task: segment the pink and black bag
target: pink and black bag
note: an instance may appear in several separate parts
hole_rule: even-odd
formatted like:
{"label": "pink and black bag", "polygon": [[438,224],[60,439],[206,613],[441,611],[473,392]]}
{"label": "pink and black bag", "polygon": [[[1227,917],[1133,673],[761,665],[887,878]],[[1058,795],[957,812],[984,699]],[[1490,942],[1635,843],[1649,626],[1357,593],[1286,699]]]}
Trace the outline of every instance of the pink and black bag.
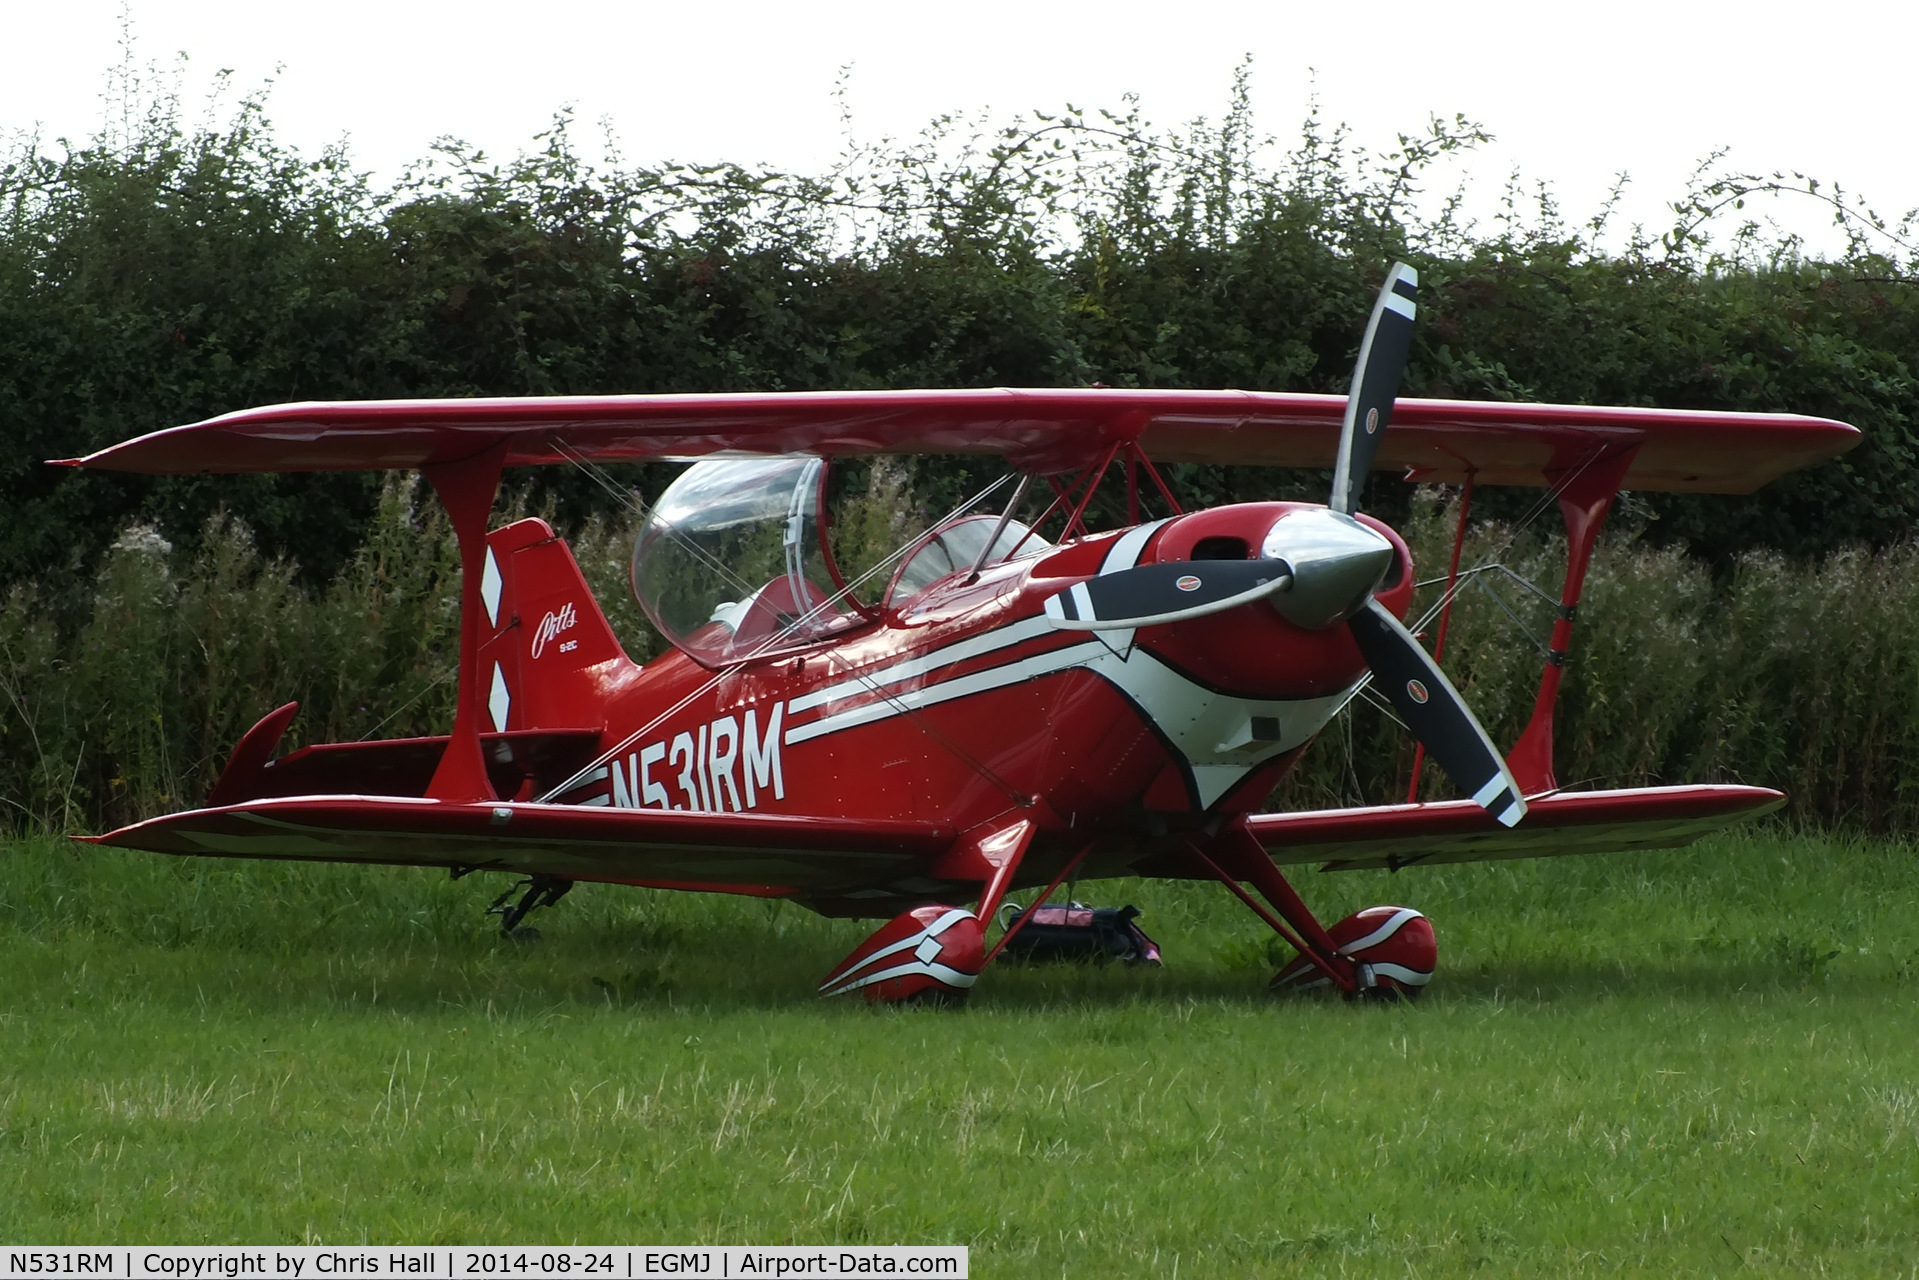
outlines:
{"label": "pink and black bag", "polygon": [[[1128,964],[1161,964],[1158,945],[1136,925],[1140,910],[1131,904],[1121,908],[1092,908],[1076,902],[1064,906],[1044,905],[1030,911],[1031,918],[1004,944],[1007,957],[1029,962],[1088,960],[1101,963],[1116,959]],[[1012,930],[1026,913],[1009,903],[1000,912],[1002,927]]]}

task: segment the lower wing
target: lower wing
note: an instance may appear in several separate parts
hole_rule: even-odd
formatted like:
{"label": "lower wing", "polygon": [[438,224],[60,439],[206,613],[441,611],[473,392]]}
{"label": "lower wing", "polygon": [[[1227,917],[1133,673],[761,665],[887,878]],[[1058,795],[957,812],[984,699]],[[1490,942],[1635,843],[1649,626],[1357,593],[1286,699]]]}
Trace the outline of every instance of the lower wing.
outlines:
{"label": "lower wing", "polygon": [[572,879],[781,896],[883,877],[944,852],[954,840],[952,829],[931,823],[851,820],[758,814],[689,813],[529,803],[450,804],[420,799],[341,795],[259,799],[154,818],[98,837],[78,837],[90,843],[170,854],[420,865],[552,875]]}
{"label": "lower wing", "polygon": [[1324,862],[1323,870],[1359,869],[1675,847],[1686,845],[1719,828],[1776,810],[1786,802],[1782,792],[1749,786],[1703,785],[1552,794],[1529,800],[1526,818],[1515,827],[1505,828],[1470,800],[1338,810],[1252,815],[1247,827],[1279,864]]}
{"label": "lower wing", "polygon": [[[574,879],[779,896],[810,896],[839,887],[885,881],[928,864],[952,846],[955,832],[943,824],[754,814],[689,813],[530,803],[449,804],[425,799],[339,795],[266,798],[159,817],[82,841],[167,854],[420,865],[544,874]],[[1507,829],[1471,801],[1257,815],[1247,818],[1247,828],[1281,865],[1320,862],[1329,871],[1684,846],[1726,825],[1777,810],[1786,798],[1778,791],[1744,786],[1687,786],[1547,795],[1530,801],[1526,820]]]}

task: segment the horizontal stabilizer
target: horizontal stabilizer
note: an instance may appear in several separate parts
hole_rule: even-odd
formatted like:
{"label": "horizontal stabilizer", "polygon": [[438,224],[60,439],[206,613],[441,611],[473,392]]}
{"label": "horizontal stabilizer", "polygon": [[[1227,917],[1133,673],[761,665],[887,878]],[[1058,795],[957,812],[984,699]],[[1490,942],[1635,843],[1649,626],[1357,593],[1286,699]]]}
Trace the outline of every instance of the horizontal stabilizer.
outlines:
{"label": "horizontal stabilizer", "polygon": [[1777,810],[1786,800],[1779,791],[1748,786],[1704,785],[1589,792],[1565,792],[1529,798],[1526,819],[1515,827],[1505,826],[1470,800],[1338,810],[1251,815],[1247,827],[1278,864],[1324,863],[1324,870],[1380,868],[1686,846],[1714,830]]}
{"label": "horizontal stabilizer", "polygon": [[[224,779],[206,807],[215,808],[261,799],[318,795],[361,795],[412,798],[423,797],[449,741],[446,734],[426,737],[309,745],[274,760],[229,786]],[[482,752],[495,794],[512,797],[525,788],[536,794],[564,781],[594,758],[604,733],[598,728],[517,730],[480,734]]]}

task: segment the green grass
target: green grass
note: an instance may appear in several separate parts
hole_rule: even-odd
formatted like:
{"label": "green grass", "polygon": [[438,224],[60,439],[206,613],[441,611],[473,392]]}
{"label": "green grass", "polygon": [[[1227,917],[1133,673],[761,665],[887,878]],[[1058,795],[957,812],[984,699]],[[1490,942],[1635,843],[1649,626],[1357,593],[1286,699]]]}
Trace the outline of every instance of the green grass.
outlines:
{"label": "green grass", "polygon": [[1169,957],[1166,969],[996,969],[961,1013],[877,1010],[813,999],[811,986],[869,928],[763,902],[585,887],[538,920],[546,940],[522,947],[489,936],[479,910],[502,884],[386,869],[177,861],[27,841],[0,852],[0,1239],[17,1242],[926,1242],[970,1244],[975,1275],[1215,1275],[1913,1273],[1919,1230],[1919,858],[1906,846],[1756,834],[1676,853],[1304,878],[1303,890],[1328,918],[1369,902],[1408,902],[1436,919],[1442,973],[1417,1008],[1269,999],[1263,984],[1275,952],[1252,917],[1215,887],[1130,882],[1081,891],[1104,902],[1137,901]]}

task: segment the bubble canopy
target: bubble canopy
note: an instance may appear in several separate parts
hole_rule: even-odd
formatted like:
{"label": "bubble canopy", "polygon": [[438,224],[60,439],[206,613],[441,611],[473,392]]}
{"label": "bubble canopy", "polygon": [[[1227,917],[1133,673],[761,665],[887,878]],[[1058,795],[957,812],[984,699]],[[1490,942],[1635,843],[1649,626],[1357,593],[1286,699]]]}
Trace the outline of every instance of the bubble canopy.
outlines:
{"label": "bubble canopy", "polygon": [[837,599],[836,575],[824,541],[820,512],[827,464],[810,456],[701,461],[678,477],[652,508],[636,540],[630,575],[636,598],[653,623],[670,642],[704,665],[717,666],[806,645],[863,619]]}
{"label": "bubble canopy", "polygon": [[826,507],[830,461],[810,456],[710,459],[693,464],[666,489],[641,526],[631,561],[631,586],[645,613],[667,641],[711,669],[798,649],[893,613],[934,587],[983,565],[1040,554],[1054,545],[1008,516],[954,514],[883,557],[861,581],[891,572],[891,582],[872,604],[857,600],[835,560],[827,533],[834,516]]}

